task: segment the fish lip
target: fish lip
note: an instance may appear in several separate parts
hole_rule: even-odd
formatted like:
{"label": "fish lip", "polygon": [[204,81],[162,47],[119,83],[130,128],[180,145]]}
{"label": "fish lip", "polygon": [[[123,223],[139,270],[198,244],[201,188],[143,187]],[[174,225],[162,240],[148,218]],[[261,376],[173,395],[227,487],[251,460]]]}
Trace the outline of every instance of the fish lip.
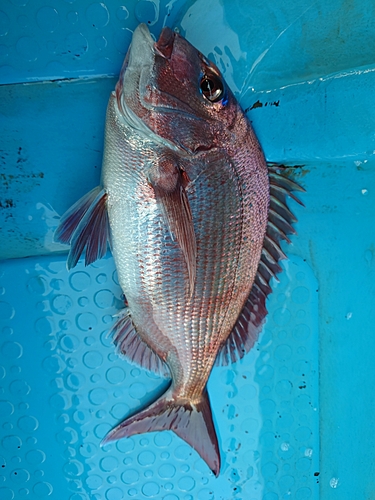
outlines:
{"label": "fish lip", "polygon": [[129,65],[139,65],[143,61],[145,57],[154,58],[154,41],[151,36],[148,26],[142,22],[136,28],[133,33],[131,43],[129,47],[121,69],[119,77],[115,89],[116,98],[119,109],[122,110],[121,96],[123,91],[124,79],[126,71]]}

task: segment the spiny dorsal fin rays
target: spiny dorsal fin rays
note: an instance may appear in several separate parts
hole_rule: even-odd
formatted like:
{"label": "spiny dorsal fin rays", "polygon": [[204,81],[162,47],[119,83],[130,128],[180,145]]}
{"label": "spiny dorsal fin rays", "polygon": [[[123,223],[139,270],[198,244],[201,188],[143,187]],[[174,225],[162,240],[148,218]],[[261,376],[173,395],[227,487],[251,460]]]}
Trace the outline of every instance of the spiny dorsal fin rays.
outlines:
{"label": "spiny dorsal fin rays", "polygon": [[264,239],[262,252],[257,274],[250,294],[240,315],[231,333],[219,352],[216,361],[217,365],[225,365],[242,358],[253,346],[262,328],[267,313],[266,304],[267,297],[271,292],[270,282],[272,278],[277,278],[276,274],[282,271],[278,261],[287,258],[280,246],[280,241],[284,240],[290,244],[289,234],[296,234],[292,224],[298,220],[285,204],[288,196],[303,206],[303,203],[290,191],[305,191],[303,188],[287,177],[280,174],[287,168],[281,165],[271,164],[269,168],[270,186],[270,205],[267,231]]}
{"label": "spiny dorsal fin rays", "polygon": [[191,210],[187,194],[185,189],[190,182],[186,172],[179,168],[177,160],[171,155],[163,155],[159,160],[152,165],[149,172],[149,181],[154,190],[157,202],[160,206],[172,237],[176,240],[182,250],[188,271],[190,296],[193,294],[196,276],[196,261],[197,255],[196,240]]}

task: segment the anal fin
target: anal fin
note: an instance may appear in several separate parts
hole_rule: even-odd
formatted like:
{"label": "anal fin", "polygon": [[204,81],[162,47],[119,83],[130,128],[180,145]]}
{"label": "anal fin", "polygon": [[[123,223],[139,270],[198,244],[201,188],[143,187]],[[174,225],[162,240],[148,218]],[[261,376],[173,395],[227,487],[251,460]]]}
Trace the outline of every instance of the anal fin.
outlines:
{"label": "anal fin", "polygon": [[292,224],[297,220],[288,207],[286,201],[288,196],[303,206],[303,204],[291,191],[305,191],[301,186],[282,174],[286,167],[272,163],[269,167],[270,187],[270,200],[269,219],[258,269],[250,294],[243,308],[231,333],[218,353],[216,360],[216,365],[226,365],[240,359],[252,348],[258,337],[261,330],[267,314],[266,303],[267,296],[272,292],[270,282],[281,270],[279,261],[287,257],[281,248],[281,240],[291,243],[288,234],[296,234]]}
{"label": "anal fin", "polygon": [[167,364],[161,359],[159,355],[152,350],[148,345],[139,335],[136,330],[129,314],[129,310],[125,307],[120,313],[117,320],[111,330],[109,334],[112,338],[114,343],[120,354],[124,355],[129,361],[136,363],[146,369],[154,372],[166,377],[170,377],[170,373]]}

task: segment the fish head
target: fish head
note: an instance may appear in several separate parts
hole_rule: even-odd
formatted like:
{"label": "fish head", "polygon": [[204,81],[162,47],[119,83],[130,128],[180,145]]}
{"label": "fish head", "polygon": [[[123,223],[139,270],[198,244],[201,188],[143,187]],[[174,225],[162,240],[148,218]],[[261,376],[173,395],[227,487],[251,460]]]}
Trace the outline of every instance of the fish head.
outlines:
{"label": "fish head", "polygon": [[182,151],[192,154],[220,147],[231,141],[236,143],[236,124],[243,119],[243,114],[237,102],[216,65],[211,62],[182,36],[166,27],[162,30],[159,38],[155,43],[146,25],[141,23],[136,29],[116,87],[116,94],[118,109],[124,115],[131,113],[133,117],[133,122],[141,122],[157,136]]}

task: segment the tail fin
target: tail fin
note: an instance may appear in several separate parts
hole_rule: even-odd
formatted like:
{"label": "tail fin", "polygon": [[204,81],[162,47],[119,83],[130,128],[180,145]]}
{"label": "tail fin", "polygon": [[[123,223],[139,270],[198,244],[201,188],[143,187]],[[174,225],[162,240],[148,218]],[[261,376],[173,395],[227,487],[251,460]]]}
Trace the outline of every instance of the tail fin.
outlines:
{"label": "tail fin", "polygon": [[207,391],[205,390],[199,402],[193,403],[187,399],[181,400],[175,398],[170,388],[165,394],[148,407],[122,422],[108,433],[103,440],[103,444],[115,440],[137,434],[155,431],[172,430],[180,437],[193,447],[207,464],[217,477],[220,471],[220,457],[217,438],[215,430]]}

